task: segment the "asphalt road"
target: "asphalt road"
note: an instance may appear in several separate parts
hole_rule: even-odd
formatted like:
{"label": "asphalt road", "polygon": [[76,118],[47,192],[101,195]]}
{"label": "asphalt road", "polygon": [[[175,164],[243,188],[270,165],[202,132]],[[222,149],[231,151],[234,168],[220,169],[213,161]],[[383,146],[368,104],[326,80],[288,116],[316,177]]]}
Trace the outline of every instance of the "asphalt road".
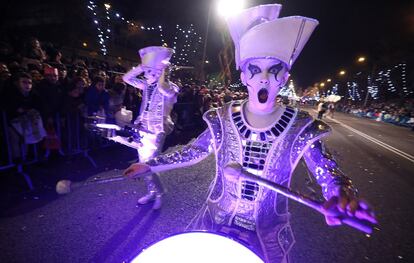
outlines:
{"label": "asphalt road", "polygon": [[[34,193],[8,194],[2,207],[0,222],[0,262],[120,262],[131,259],[145,247],[168,236],[182,231],[203,202],[214,171],[214,158],[210,157],[195,166],[164,173],[162,179],[167,189],[162,210],[153,212],[150,205],[137,207],[136,200],[145,192],[143,182],[130,180],[90,186],[81,188],[65,196],[59,196],[53,193],[53,185],[58,180],[64,178],[81,181],[88,180],[98,176],[107,177],[120,174],[134,156],[134,152],[121,146],[113,146],[99,151],[94,157],[101,169],[91,169],[85,159],[56,162],[53,166],[49,164],[32,168],[36,175],[34,179],[42,189]],[[409,129],[336,113],[335,120],[325,119],[333,127],[333,133],[325,142],[345,173],[352,178],[362,197],[368,200],[375,209],[379,222],[372,235],[366,235],[346,226],[330,227],[326,225],[322,216],[308,208],[290,201],[291,223],[297,241],[290,255],[297,262],[414,262],[413,204],[414,200],[414,134]],[[306,194],[319,193],[318,186],[309,183],[309,177],[304,166],[301,162],[293,175],[292,188]],[[2,196],[10,189],[3,185]]]}

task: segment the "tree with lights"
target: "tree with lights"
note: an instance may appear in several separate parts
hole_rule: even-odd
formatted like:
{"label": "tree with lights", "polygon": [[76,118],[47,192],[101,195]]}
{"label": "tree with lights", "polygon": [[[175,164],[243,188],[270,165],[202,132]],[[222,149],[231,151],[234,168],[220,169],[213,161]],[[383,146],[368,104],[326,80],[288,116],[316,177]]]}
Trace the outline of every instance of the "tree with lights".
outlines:
{"label": "tree with lights", "polygon": [[187,25],[176,25],[173,36],[172,35],[168,36],[165,29],[162,25],[148,25],[140,24],[131,20],[126,19],[120,12],[114,10],[113,6],[109,3],[105,3],[101,7],[92,0],[88,1],[86,6],[92,16],[91,22],[94,24],[97,32],[97,41],[99,44],[102,55],[106,56],[109,52],[109,45],[108,43],[114,36],[113,32],[115,24],[121,23],[129,28],[129,32],[134,32],[136,33],[140,31],[150,33],[156,33],[159,43],[153,43],[166,47],[170,47],[174,50],[174,54],[171,60],[173,64],[182,66],[187,65],[194,65],[199,61],[201,56],[199,50],[202,42],[202,38],[196,30],[193,24]]}

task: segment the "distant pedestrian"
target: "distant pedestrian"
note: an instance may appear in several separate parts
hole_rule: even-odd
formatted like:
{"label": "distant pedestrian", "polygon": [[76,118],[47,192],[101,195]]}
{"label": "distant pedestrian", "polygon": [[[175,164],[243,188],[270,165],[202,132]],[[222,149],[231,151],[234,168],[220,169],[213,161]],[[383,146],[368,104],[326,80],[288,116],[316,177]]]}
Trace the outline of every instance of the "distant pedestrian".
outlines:
{"label": "distant pedestrian", "polygon": [[323,118],[323,114],[326,112],[326,108],[325,104],[322,100],[320,101],[319,102],[317,106],[317,110],[318,114],[317,119],[321,119]]}
{"label": "distant pedestrian", "polygon": [[332,102],[328,104],[328,109],[327,116],[331,116],[329,117],[334,118],[335,106],[333,102]]}

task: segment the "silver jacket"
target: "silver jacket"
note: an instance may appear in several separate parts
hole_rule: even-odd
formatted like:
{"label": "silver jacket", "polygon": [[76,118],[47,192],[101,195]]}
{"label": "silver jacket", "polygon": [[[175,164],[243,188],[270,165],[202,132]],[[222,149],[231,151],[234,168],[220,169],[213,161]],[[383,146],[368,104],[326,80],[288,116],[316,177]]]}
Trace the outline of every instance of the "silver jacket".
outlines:
{"label": "silver jacket", "polygon": [[[172,132],[174,125],[170,115],[173,107],[177,100],[177,96],[170,97],[164,96],[160,91],[157,84],[149,86],[143,90],[143,93],[141,106],[140,113],[136,121],[142,124],[144,128],[156,134],[162,132],[168,134]],[[169,81],[170,88],[178,91],[178,87],[173,83]],[[151,93],[149,92],[151,88],[153,89]]]}
{"label": "silver jacket", "polygon": [[[166,88],[157,83],[150,85],[148,85],[146,81],[136,77],[137,74],[141,72],[138,68],[134,68],[124,75],[123,79],[126,83],[143,90],[141,106],[139,115],[135,121],[135,124],[140,123],[144,129],[148,130],[156,134],[163,132],[167,134],[171,133],[174,127],[174,124],[170,115],[173,107],[177,100],[177,95],[179,91],[179,87],[175,84],[169,81],[166,82]],[[163,95],[162,90],[165,90]],[[165,93],[169,94],[167,97]]]}
{"label": "silver jacket", "polygon": [[328,135],[330,131],[330,127],[322,121],[315,120],[307,113],[287,106],[281,118],[265,129],[254,129],[247,124],[241,112],[241,105],[246,102],[237,101],[228,103],[224,107],[211,110],[205,113],[204,120],[208,123],[209,129],[201,134],[197,139],[180,151],[159,156],[147,162],[153,171],[161,171],[184,166],[201,161],[211,152],[215,152],[216,158],[216,177],[210,186],[208,198],[202,208],[189,225],[189,229],[206,230],[223,233],[234,237],[244,242],[267,262],[288,262],[288,254],[294,243],[294,239],[289,222],[288,202],[287,198],[248,180],[240,179],[236,183],[227,179],[222,169],[230,162],[236,162],[243,166],[245,170],[289,188],[292,173],[302,157],[322,188],[323,194],[326,199],[338,194],[340,190],[355,193],[350,180],[339,169],[332,157],[326,152],[320,139]]}

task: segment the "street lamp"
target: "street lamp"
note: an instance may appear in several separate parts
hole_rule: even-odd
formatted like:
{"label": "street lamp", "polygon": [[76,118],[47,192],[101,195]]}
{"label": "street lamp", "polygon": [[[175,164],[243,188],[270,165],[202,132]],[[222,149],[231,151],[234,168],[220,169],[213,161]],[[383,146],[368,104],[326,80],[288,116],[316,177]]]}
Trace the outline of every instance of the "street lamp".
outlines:
{"label": "street lamp", "polygon": [[227,17],[235,14],[239,12],[243,9],[245,5],[245,1],[241,0],[219,0],[217,3],[217,11],[220,16]]}
{"label": "street lamp", "polygon": [[[366,93],[364,101],[364,108],[367,104],[368,100],[370,94],[368,88],[368,87],[372,87],[372,86],[374,82],[374,75],[376,70],[376,66],[375,62],[372,61],[372,59],[370,59],[367,64],[365,64],[367,67],[367,78],[368,78],[367,82],[367,86]],[[366,57],[365,57],[362,56],[357,59],[357,62],[362,64],[363,63],[367,60]]]}
{"label": "street lamp", "polygon": [[328,80],[327,78],[327,82],[331,82],[331,81],[330,77]]}
{"label": "street lamp", "polygon": [[358,63],[362,63],[365,62],[366,58],[362,56],[357,59]]}
{"label": "street lamp", "polygon": [[345,76],[346,72],[345,70],[341,70],[339,73],[339,75],[343,76],[344,74]]}
{"label": "street lamp", "polygon": [[[243,9],[245,5],[245,1],[243,0],[218,0],[216,3],[217,10],[220,15],[224,17],[227,17],[239,12]],[[202,62],[206,61],[206,54],[208,39],[209,30],[211,15],[212,8],[212,4],[210,4],[209,7],[207,18],[206,30],[205,31],[204,42],[202,58]],[[205,73],[204,64],[208,64],[206,63],[201,63],[201,78],[204,82],[205,78]]]}

